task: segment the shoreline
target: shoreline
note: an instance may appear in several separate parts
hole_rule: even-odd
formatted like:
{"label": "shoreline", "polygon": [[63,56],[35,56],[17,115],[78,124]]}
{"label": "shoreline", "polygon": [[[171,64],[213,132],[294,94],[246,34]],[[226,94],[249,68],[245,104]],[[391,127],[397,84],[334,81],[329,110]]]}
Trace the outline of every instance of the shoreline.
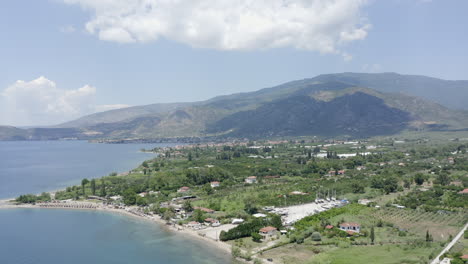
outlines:
{"label": "shoreline", "polygon": [[138,215],[124,209],[120,209],[107,207],[101,207],[104,205],[101,203],[95,203],[100,206],[93,208],[84,208],[62,207],[55,207],[53,208],[43,207],[36,205],[19,205],[11,203],[10,201],[15,199],[2,199],[0,202],[0,210],[5,209],[39,209],[72,210],[77,210],[96,211],[127,216],[135,219],[142,220],[156,224],[161,228],[169,232],[173,232],[181,235],[190,237],[191,239],[206,242],[208,243],[208,245],[221,251],[225,254],[231,256],[231,246],[225,242],[217,241],[207,237],[202,236],[196,231],[183,226],[175,225],[177,226],[167,225],[166,223],[160,216],[156,215],[152,216],[146,215]]}

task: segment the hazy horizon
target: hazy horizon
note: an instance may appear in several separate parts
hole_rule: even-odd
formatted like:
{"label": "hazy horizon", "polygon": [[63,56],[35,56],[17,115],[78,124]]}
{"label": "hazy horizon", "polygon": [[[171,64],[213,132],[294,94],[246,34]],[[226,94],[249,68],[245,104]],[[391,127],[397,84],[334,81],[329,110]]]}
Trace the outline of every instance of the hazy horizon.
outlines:
{"label": "hazy horizon", "polygon": [[326,1],[226,1],[203,0],[198,2],[149,0],[145,2],[131,2],[75,0],[43,1],[34,2],[12,1],[6,3],[0,12],[0,26],[5,38],[0,44],[0,69],[4,74],[0,81],[0,124],[16,126],[46,126],[55,125],[97,112],[124,107],[157,103],[202,101],[216,96],[252,91],[299,79],[309,78],[322,74],[342,72],[397,72],[401,74],[422,75],[451,80],[467,80],[466,44],[468,37],[464,32],[468,19],[463,12],[468,3],[461,1],[448,2],[435,0],[383,1],[350,0],[334,2]]}

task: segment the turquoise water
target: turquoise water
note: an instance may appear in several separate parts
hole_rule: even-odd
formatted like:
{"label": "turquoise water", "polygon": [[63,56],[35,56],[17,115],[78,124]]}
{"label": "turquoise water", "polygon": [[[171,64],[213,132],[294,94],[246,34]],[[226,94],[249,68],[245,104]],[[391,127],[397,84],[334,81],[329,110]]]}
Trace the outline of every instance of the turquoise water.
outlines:
{"label": "turquoise water", "polygon": [[0,263],[5,264],[107,264],[132,263],[136,264],[145,263],[209,264],[222,263],[229,263],[229,257],[215,249],[207,247],[203,242],[186,238],[180,234],[166,231],[159,226],[149,222],[121,215],[117,215],[104,212],[44,209],[6,209],[0,211]]}
{"label": "turquoise water", "polygon": [[[134,264],[159,263],[191,264],[231,263],[230,257],[200,241],[184,237],[181,233],[168,232],[160,225],[122,215],[93,211],[41,209],[0,209],[0,264],[99,264],[130,263]],[[82,178],[100,177],[114,171],[126,171],[133,168],[144,160],[153,157],[153,154],[138,152],[142,148],[153,148],[162,144],[127,144],[123,145],[99,144],[92,144],[82,141],[41,141],[36,142],[0,142],[0,198],[9,198],[25,193],[35,193],[62,188],[71,184],[79,184]]]}

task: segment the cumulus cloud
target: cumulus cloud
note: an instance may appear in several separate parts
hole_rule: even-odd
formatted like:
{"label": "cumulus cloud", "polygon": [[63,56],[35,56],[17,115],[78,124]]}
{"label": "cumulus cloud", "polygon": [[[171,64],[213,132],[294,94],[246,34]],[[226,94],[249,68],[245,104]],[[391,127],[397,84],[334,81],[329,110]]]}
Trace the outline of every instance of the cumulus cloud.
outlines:
{"label": "cumulus cloud", "polygon": [[95,104],[96,88],[92,86],[86,85],[80,88],[73,90],[62,89],[57,87],[56,83],[42,76],[34,80],[28,81],[18,80],[0,93],[0,124],[21,126],[32,125],[50,125],[59,123],[101,110],[106,110],[126,107],[126,105],[108,105],[100,106]]}
{"label": "cumulus cloud", "polygon": [[86,30],[103,40],[124,43],[155,41],[160,38],[164,38],[187,44],[193,47],[226,50],[250,50],[283,47],[289,47],[326,53],[342,54],[339,47],[349,42],[365,39],[371,26],[360,11],[368,0],[210,0],[62,0],[67,4],[76,4],[93,13],[93,18],[85,24]]}

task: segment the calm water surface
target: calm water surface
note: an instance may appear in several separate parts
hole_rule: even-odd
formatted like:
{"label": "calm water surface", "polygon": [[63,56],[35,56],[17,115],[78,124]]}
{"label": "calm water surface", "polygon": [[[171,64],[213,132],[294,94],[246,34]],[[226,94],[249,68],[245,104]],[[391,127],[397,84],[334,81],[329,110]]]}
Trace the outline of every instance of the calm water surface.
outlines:
{"label": "calm water surface", "polygon": [[56,190],[74,184],[80,184],[82,178],[93,178],[107,175],[112,172],[118,172],[127,171],[135,167],[141,162],[154,156],[154,154],[139,152],[141,148],[149,149],[158,146],[165,146],[169,144],[92,144],[85,141],[19,141],[17,142],[0,142],[0,199],[15,197],[21,194],[30,193],[36,194],[45,191]]}
{"label": "calm water surface", "polygon": [[0,211],[0,263],[5,264],[111,264],[141,264],[145,263],[206,264],[230,263],[229,257],[215,249],[207,247],[201,241],[185,238],[180,234],[166,231],[159,226],[149,222],[121,215],[117,215],[104,212],[44,209],[6,209]]}
{"label": "calm water surface", "polygon": [[[0,264],[88,264],[92,263],[101,264],[128,263],[136,264],[157,263],[194,264],[231,263],[230,257],[215,249],[206,246],[202,242],[185,237],[181,234],[166,231],[159,225],[130,217],[103,212],[43,209],[2,209],[0,213]],[[74,184],[79,184],[81,179],[104,176],[112,172],[127,171],[155,155],[140,152],[141,147],[148,149],[158,146],[166,146],[159,144],[90,144],[84,141],[40,141],[36,142],[0,142],[0,199],[14,197],[24,193],[38,193],[62,188]]]}

